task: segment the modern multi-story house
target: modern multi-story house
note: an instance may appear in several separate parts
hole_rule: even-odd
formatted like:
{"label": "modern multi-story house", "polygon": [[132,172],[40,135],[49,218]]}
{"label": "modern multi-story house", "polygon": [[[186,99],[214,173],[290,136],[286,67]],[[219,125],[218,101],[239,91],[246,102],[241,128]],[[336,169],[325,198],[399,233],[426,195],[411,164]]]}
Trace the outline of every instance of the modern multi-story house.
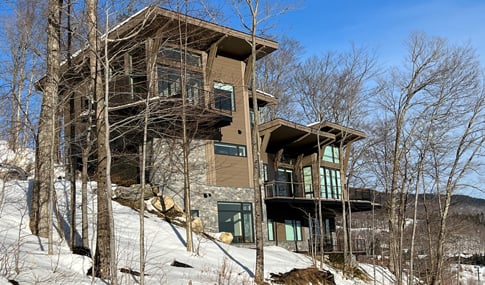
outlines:
{"label": "modern multi-story house", "polygon": [[[144,113],[148,112],[148,166],[146,172],[147,182],[158,186],[163,195],[169,195],[183,206],[183,182],[180,138],[184,120],[190,140],[190,179],[192,207],[190,211],[202,219],[206,232],[230,231],[234,237],[233,243],[255,245],[254,223],[263,223],[265,227],[265,242],[300,251],[308,250],[319,230],[317,215],[318,204],[322,206],[325,237],[325,250],[337,250],[338,242],[336,235],[335,218],[341,211],[343,200],[354,210],[369,210],[373,204],[367,199],[354,199],[353,193],[347,196],[344,172],[348,158],[342,150],[352,143],[365,137],[362,132],[328,122],[306,126],[280,119],[259,123],[260,146],[264,183],[261,190],[263,194],[263,220],[254,220],[253,166],[251,142],[251,130],[254,123],[253,110],[277,103],[278,99],[261,91],[256,92],[258,106],[254,106],[248,85],[251,69],[248,63],[251,56],[250,35],[225,27],[157,7],[148,7],[129,18],[111,30],[103,42],[107,43],[109,70],[105,68],[103,72],[108,79],[109,105],[113,157],[112,182],[120,184],[138,183],[140,179],[140,147],[142,142]],[[73,56],[70,67],[64,62],[60,97],[64,99],[65,138],[70,139],[71,153],[79,158],[85,144],[92,100],[90,94],[86,59],[88,50],[81,50]],[[257,60],[277,50],[278,44],[271,40],[256,38]]]}

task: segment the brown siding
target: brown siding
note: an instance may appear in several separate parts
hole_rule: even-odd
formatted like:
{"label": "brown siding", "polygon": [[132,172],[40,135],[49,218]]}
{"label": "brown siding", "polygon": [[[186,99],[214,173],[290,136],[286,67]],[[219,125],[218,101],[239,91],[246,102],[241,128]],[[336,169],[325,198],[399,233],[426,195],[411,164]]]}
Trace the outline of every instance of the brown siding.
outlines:
{"label": "brown siding", "polygon": [[[241,145],[245,145],[247,149],[247,157],[235,157],[223,155],[215,155],[214,164],[215,162],[215,183],[219,186],[229,186],[248,187],[252,186],[251,155],[250,135],[249,106],[248,95],[246,89],[247,88],[243,83],[243,78],[245,65],[243,62],[221,57],[217,57],[214,63],[212,77],[212,82],[222,82],[234,85],[235,103],[235,110],[232,114],[232,122],[230,126],[222,128],[222,142]],[[214,84],[209,82],[211,86]]]}

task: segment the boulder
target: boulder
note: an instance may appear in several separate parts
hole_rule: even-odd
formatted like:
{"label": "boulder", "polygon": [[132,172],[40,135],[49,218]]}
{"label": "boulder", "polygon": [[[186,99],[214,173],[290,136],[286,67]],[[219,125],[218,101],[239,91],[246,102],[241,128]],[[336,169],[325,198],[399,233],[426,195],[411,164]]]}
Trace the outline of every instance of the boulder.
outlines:
{"label": "boulder", "polygon": [[[137,200],[141,199],[140,198],[141,190],[141,185],[139,184],[134,184],[129,187],[121,186],[116,186],[116,187],[113,191],[113,199]],[[153,197],[158,195],[159,189],[158,191],[158,187],[153,187],[149,184],[146,184],[144,190],[144,199],[147,200]]]}
{"label": "boulder", "polygon": [[203,231],[203,227],[201,219],[198,217],[194,217],[192,220],[191,224],[192,228],[192,231],[196,233],[202,233]]}
{"label": "boulder", "polygon": [[157,197],[151,200],[152,201],[152,205],[160,212],[164,213],[168,211],[173,208],[174,208],[175,204],[175,203],[172,198],[165,196],[161,197]]}
{"label": "boulder", "polygon": [[226,244],[231,244],[233,239],[233,237],[232,233],[226,232],[220,232],[218,235],[217,239],[218,239],[222,242]]}

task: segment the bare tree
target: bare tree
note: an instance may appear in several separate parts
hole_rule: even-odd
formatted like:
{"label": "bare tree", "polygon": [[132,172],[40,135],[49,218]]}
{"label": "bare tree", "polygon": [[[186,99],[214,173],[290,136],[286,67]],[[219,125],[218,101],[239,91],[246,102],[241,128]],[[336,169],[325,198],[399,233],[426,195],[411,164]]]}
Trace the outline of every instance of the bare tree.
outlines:
{"label": "bare tree", "polygon": [[[381,177],[389,194],[389,224],[391,269],[396,275],[398,284],[402,284],[402,273],[404,241],[403,237],[407,206],[406,199],[410,189],[424,183],[431,183],[435,188],[436,194],[444,193],[450,196],[459,186],[459,182],[467,172],[471,170],[471,161],[475,159],[483,141],[475,136],[479,127],[476,118],[482,112],[483,102],[481,90],[477,89],[480,83],[478,64],[471,48],[449,46],[445,40],[438,38],[429,38],[423,34],[413,34],[408,44],[408,55],[404,69],[394,71],[382,89],[384,97],[379,99],[383,119],[387,121],[387,146],[381,145],[390,151],[386,155],[391,162],[381,174],[389,177]],[[446,234],[447,199],[445,199],[441,217],[441,227],[437,249],[430,245],[433,274],[432,284],[440,284],[441,280],[443,245]],[[442,178],[447,181],[443,185]]]}
{"label": "bare tree", "polygon": [[[375,74],[375,60],[369,55],[365,49],[352,47],[350,52],[340,54],[329,52],[321,58],[314,56],[308,59],[297,67],[292,84],[293,92],[298,98],[298,104],[301,108],[303,118],[308,122],[317,122],[313,125],[319,129],[325,120],[342,125],[357,127],[362,123],[365,115],[365,100],[370,90],[366,87]],[[349,134],[343,129],[338,142],[341,179],[341,185],[347,185],[353,171],[352,165],[349,161],[351,157],[351,142],[346,142],[349,138]],[[349,224],[350,209],[346,204],[349,198],[348,185],[339,196],[342,202],[342,216],[345,265],[344,271],[348,273],[348,267],[351,262],[351,250]],[[321,207],[321,203],[318,199],[322,199],[321,195],[317,195],[319,223],[323,222]],[[321,246],[320,250],[323,255],[323,227],[320,227]],[[318,158],[320,170],[320,162],[323,157],[323,149],[319,149]],[[345,178],[346,173],[350,177]]]}
{"label": "bare tree", "polygon": [[294,97],[291,92],[291,81],[297,66],[299,57],[303,48],[300,43],[284,36],[279,42],[278,50],[259,60],[256,68],[257,78],[257,88],[278,98],[278,104],[269,106],[261,111],[261,119],[263,123],[277,118],[284,118],[290,120],[295,118],[295,102]]}
{"label": "bare tree", "polygon": [[[248,60],[248,64],[250,72],[247,76],[250,81],[252,96],[252,103],[254,107],[254,119],[255,123],[252,128],[251,139],[253,162],[253,178],[255,213],[256,258],[255,279],[256,284],[262,284],[264,281],[264,245],[263,228],[262,197],[262,190],[261,185],[263,184],[261,172],[262,172],[260,153],[260,140],[258,124],[260,123],[260,115],[257,102],[257,86],[256,67],[257,47],[256,38],[263,23],[273,16],[284,13],[290,9],[290,6],[283,2],[278,5],[272,5],[268,1],[254,0],[245,0],[244,3],[233,1],[233,5],[241,21],[241,23],[251,35],[251,40],[249,43],[251,46],[251,55]],[[248,12],[248,17],[245,16],[244,10]],[[241,5],[246,8],[241,9]]]}
{"label": "bare tree", "polygon": [[[113,245],[114,241],[113,234],[114,234],[113,219],[111,205],[111,181],[110,174],[111,162],[109,140],[109,131],[107,98],[108,94],[103,86],[103,79],[101,71],[101,67],[103,63],[100,58],[101,52],[101,45],[99,37],[97,10],[98,5],[97,0],[87,0],[87,20],[89,41],[89,53],[90,87],[95,99],[97,150],[97,229],[96,250],[94,260],[93,275],[101,278],[110,279],[113,284],[117,284],[116,275],[115,258],[113,258],[115,249]],[[107,57],[107,43],[104,43],[105,48],[104,53]],[[104,86],[107,88],[107,81]]]}
{"label": "bare tree", "polygon": [[10,102],[10,110],[6,110],[5,114],[10,114],[10,119],[5,119],[10,122],[8,138],[9,146],[13,151],[25,147],[28,142],[32,142],[34,137],[35,127],[32,122],[33,116],[30,111],[31,107],[30,102],[35,93],[34,86],[35,80],[40,75],[43,52],[41,45],[45,40],[44,32],[45,24],[42,13],[46,10],[46,6],[36,1],[18,1],[14,3],[2,3],[6,6],[13,5],[12,9],[15,15],[4,15],[8,18],[1,27],[2,35],[8,40],[4,41],[6,53],[6,60],[2,62],[2,69],[1,76],[6,84],[5,87],[5,94]]}
{"label": "bare tree", "polygon": [[60,5],[59,1],[49,1],[48,12],[47,55],[47,69],[44,86],[44,94],[41,109],[41,113],[39,121],[39,129],[37,137],[36,165],[34,185],[34,190],[32,198],[32,209],[30,217],[30,228],[33,234],[43,237],[49,237],[49,254],[53,254],[52,241],[52,203],[54,187],[54,147],[55,141],[57,113],[57,105],[59,78],[60,62]]}

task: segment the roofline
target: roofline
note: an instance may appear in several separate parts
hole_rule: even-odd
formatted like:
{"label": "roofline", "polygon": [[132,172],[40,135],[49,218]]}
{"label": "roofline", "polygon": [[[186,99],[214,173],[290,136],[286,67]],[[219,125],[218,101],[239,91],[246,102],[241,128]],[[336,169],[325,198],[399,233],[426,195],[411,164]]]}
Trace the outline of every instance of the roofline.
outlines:
{"label": "roofline", "polygon": [[283,119],[279,118],[260,124],[259,125],[259,131],[262,132],[271,127],[280,125],[289,127],[310,133],[315,134],[319,134],[334,140],[336,139],[336,135],[323,131],[303,125]]}
{"label": "roofline", "polygon": [[[247,33],[222,25],[210,22],[206,20],[176,12],[165,8],[153,5],[150,5],[135,14],[141,13],[146,10],[153,9],[158,11],[160,15],[169,16],[174,19],[178,18],[191,24],[200,25],[203,23],[203,27],[207,28],[224,33],[231,36],[235,36],[251,41],[251,34]],[[277,49],[278,47],[278,42],[265,38],[257,36],[256,41],[260,44]]]}
{"label": "roofline", "polygon": [[358,138],[352,141],[355,141],[363,139],[364,139],[368,136],[365,133],[356,129],[351,128],[340,125],[341,124],[334,123],[327,121],[323,121],[321,122],[315,122],[307,125],[307,127],[313,128],[316,129],[320,128],[321,129],[327,127],[337,130],[338,130],[343,133],[354,135]]}

